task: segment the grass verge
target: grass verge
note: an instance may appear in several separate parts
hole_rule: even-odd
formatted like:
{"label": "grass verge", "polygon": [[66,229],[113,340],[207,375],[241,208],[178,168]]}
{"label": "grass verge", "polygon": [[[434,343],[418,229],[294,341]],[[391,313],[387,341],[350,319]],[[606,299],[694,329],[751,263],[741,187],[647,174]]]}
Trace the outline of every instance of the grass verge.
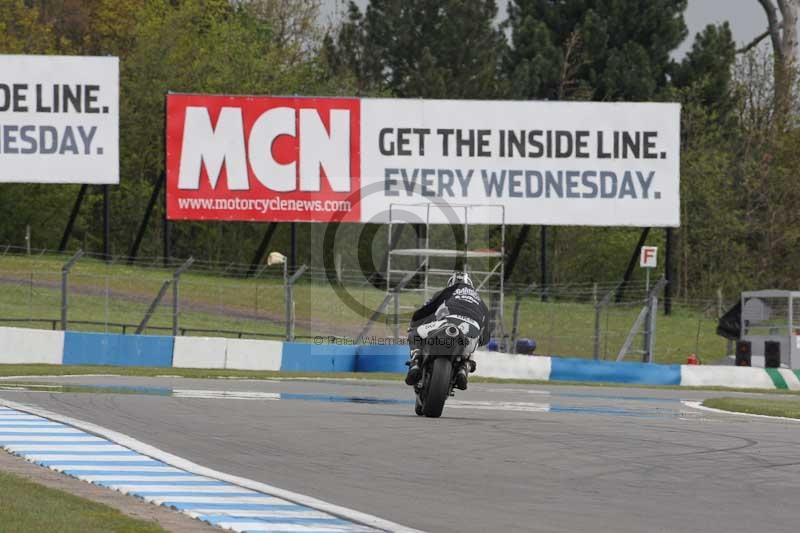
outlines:
{"label": "grass verge", "polygon": [[725,397],[721,398],[706,399],[703,403],[704,406],[728,411],[752,414],[783,417],[800,419],[800,399],[795,398],[789,399],[767,399],[745,398],[730,398]]}
{"label": "grass verge", "polygon": [[45,487],[10,474],[0,472],[0,530],[5,531],[30,532],[41,531],[55,531],[69,533],[165,533],[164,529],[155,524],[128,517],[110,507],[57,490]]}

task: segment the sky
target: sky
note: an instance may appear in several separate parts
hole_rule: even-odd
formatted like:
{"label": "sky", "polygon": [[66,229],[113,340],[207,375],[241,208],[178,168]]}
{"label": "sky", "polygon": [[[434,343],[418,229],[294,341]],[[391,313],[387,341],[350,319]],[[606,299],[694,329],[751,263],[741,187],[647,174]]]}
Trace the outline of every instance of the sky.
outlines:
{"label": "sky", "polygon": [[[684,43],[675,51],[674,56],[678,59],[682,58],[691,47],[696,33],[700,32],[706,25],[720,23],[728,19],[738,46],[745,45],[766,29],[767,21],[763,10],[757,0],[689,0],[688,7],[685,14],[689,35]],[[327,20],[346,5],[346,0],[322,0],[322,17]],[[500,20],[505,19],[507,0],[498,0],[498,16]],[[369,0],[356,0],[357,4],[363,9],[367,4]]]}

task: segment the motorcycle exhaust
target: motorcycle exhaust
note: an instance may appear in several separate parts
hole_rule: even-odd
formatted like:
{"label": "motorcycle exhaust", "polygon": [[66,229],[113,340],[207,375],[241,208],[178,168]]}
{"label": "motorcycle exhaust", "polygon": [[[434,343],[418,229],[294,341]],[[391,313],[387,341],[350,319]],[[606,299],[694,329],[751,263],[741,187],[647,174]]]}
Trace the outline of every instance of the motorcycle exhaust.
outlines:
{"label": "motorcycle exhaust", "polygon": [[460,335],[460,331],[458,327],[454,325],[451,324],[445,327],[445,334],[449,336],[450,337],[456,337]]}

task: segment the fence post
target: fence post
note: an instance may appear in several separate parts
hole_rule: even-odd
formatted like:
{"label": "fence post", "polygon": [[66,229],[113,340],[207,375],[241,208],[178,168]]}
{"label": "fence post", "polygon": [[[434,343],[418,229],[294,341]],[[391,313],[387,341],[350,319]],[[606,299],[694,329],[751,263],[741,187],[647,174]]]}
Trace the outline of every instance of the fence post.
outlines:
{"label": "fence post", "polygon": [[519,315],[521,300],[520,294],[518,292],[516,295],[513,312],[512,321],[512,326],[510,342],[510,346],[507,353],[516,353],[516,344],[518,335],[519,321]]}
{"label": "fence post", "polygon": [[393,322],[394,330],[394,339],[400,339],[400,324],[399,320],[400,308],[400,295],[399,291],[395,291],[394,296],[394,324]]}
{"label": "fence post", "polygon": [[647,303],[647,313],[645,318],[644,337],[643,362],[650,363],[654,363],[654,352],[656,329],[656,325],[658,302],[658,291],[668,282],[662,277],[651,290],[648,294]]}
{"label": "fence post", "polygon": [[[137,335],[141,334],[146,328],[149,321],[167,290],[172,281],[173,280],[166,280],[162,285],[154,300],[151,303],[142,320],[135,331],[136,336]],[[125,326],[123,326],[123,334],[125,334]]]}
{"label": "fence post", "polygon": [[178,336],[179,310],[179,282],[181,274],[187,270],[193,263],[195,261],[193,257],[189,257],[173,274],[173,278],[172,282],[173,288],[173,318],[172,333],[173,337]]}
{"label": "fence post", "polygon": [[62,294],[61,309],[61,329],[66,332],[68,321],[67,317],[68,307],[68,275],[70,270],[74,265],[84,254],[83,250],[79,249],[62,267],[62,271],[61,290]]}
{"label": "fence post", "polygon": [[648,312],[647,329],[647,360],[646,362],[651,363],[655,362],[656,332],[656,322],[658,314],[658,293],[654,290],[650,295],[650,308]]}
{"label": "fence post", "polygon": [[288,267],[287,262],[283,262],[284,272],[285,289],[286,311],[286,338],[287,342],[292,342],[295,338],[294,327],[295,329],[295,315],[294,310],[293,287],[294,283],[300,278],[307,269],[307,265],[303,264],[290,276],[288,274]]}
{"label": "fence post", "polygon": [[594,332],[593,341],[593,360],[599,360],[600,350],[600,342],[601,320],[601,306],[599,302],[596,302],[594,306],[595,310]]}
{"label": "fence post", "polygon": [[285,301],[285,317],[286,339],[288,342],[292,336],[291,325],[291,321],[293,297],[292,290],[288,281],[289,278],[288,273],[288,261],[284,258],[283,265],[284,291],[285,293],[284,297]]}
{"label": "fence post", "polygon": [[537,284],[535,282],[515,294],[515,302],[512,317],[512,327],[510,341],[510,347],[506,347],[509,353],[516,353],[516,342],[519,335],[519,313],[522,299],[530,295],[536,288]]}
{"label": "fence post", "polygon": [[593,289],[593,295],[595,311],[594,338],[593,339],[594,343],[593,348],[593,359],[599,360],[600,356],[601,332],[602,312],[611,301],[611,299],[616,292],[618,287],[610,290],[605,295],[600,301],[597,301],[597,283],[595,283]]}

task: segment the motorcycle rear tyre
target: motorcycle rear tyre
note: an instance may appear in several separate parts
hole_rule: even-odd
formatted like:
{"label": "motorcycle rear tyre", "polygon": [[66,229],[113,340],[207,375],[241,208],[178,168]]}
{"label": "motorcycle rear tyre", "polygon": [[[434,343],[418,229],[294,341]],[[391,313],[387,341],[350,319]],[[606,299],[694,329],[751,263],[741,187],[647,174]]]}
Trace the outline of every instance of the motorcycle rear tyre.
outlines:
{"label": "motorcycle rear tyre", "polygon": [[449,393],[452,374],[452,364],[449,359],[441,357],[434,360],[433,369],[423,407],[423,414],[427,417],[440,417],[442,413],[446,399]]}

